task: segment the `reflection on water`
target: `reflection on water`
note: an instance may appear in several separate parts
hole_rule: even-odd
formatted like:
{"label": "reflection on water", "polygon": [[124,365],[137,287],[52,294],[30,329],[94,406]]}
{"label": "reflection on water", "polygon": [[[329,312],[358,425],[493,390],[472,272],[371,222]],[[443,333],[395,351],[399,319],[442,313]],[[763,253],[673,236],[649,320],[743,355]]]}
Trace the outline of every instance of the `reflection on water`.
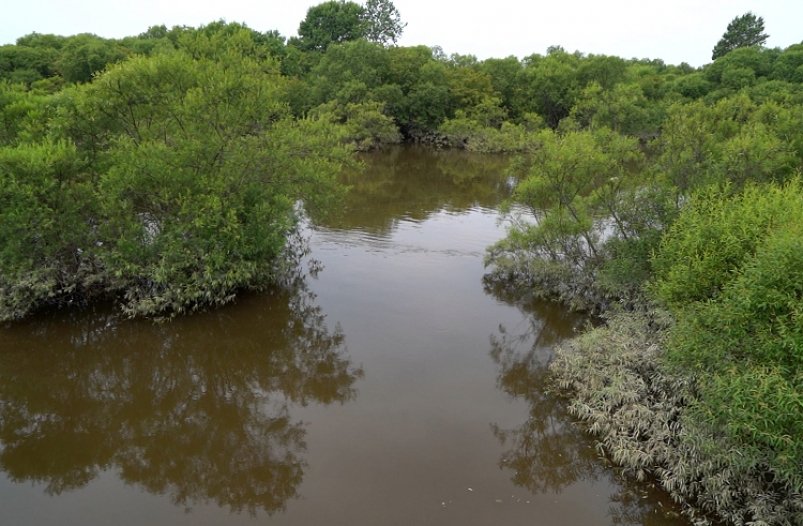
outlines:
{"label": "reflection on water", "polygon": [[509,471],[513,482],[535,494],[549,492],[558,493],[579,481],[596,481],[609,478],[613,482],[608,513],[614,525],[632,526],[643,525],[666,526],[688,524],[678,515],[676,507],[666,495],[648,486],[637,486],[616,476],[611,467],[603,463],[591,439],[572,423],[572,418],[566,409],[566,402],[549,392],[548,365],[554,345],[582,326],[583,320],[578,316],[552,308],[547,303],[518,301],[509,292],[501,289],[485,289],[500,299],[517,305],[530,315],[530,324],[513,332],[500,325],[497,333],[492,335],[490,356],[499,368],[498,387],[512,397],[525,400],[529,408],[527,419],[518,427],[504,429],[492,423],[492,431],[505,450],[499,461],[500,468]]}
{"label": "reflection on water", "polygon": [[295,497],[304,473],[305,426],[290,417],[289,404],[346,402],[355,396],[354,381],[362,374],[346,359],[342,332],[329,330],[310,295],[302,289],[247,298],[235,307],[159,325],[143,322],[119,322],[106,313],[85,313],[7,327],[0,334],[0,468],[15,482],[31,481],[43,485],[51,495],[85,486],[103,471],[115,469],[122,480],[158,494],[168,494],[174,503],[187,506],[208,501],[235,510],[272,512],[283,509],[287,500]]}
{"label": "reflection on water", "polygon": [[362,155],[366,169],[345,176],[344,181],[350,188],[348,199],[341,215],[327,222],[327,226],[334,229],[358,229],[376,234],[387,234],[402,220],[422,221],[435,212],[446,211],[454,213],[474,208],[495,208],[510,193],[511,187],[505,174],[509,161],[508,157],[473,154],[457,151],[435,151],[422,147],[394,147],[385,151]]}
{"label": "reflection on water", "polygon": [[[571,425],[564,402],[546,392],[548,377],[547,365],[552,344],[571,334],[571,329],[579,323],[579,319],[561,319],[547,324],[548,318],[538,317],[537,309],[544,304],[535,303],[529,310],[535,310],[527,327],[511,333],[504,326],[500,326],[497,334],[492,335],[490,356],[499,367],[498,386],[508,395],[528,402],[529,414],[520,427],[513,429],[503,429],[496,425],[492,425],[493,433],[506,449],[500,460],[500,467],[510,471],[514,483],[534,493],[558,492],[581,479],[595,480],[603,469],[594,450],[576,426]],[[542,309],[542,315],[554,314],[554,310]]]}

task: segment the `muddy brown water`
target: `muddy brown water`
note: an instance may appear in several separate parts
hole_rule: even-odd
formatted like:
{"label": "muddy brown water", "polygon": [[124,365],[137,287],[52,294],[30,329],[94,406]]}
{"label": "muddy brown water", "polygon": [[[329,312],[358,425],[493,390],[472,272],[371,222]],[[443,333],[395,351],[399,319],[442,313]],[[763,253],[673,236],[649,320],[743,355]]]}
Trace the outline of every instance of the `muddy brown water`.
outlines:
{"label": "muddy brown water", "polygon": [[295,289],[247,295],[232,306],[163,324],[117,320],[103,308],[45,315],[0,329],[0,524],[5,525],[484,525],[687,525],[662,492],[622,480],[595,452],[593,442],[571,425],[562,402],[544,393],[544,367],[555,344],[581,328],[583,320],[547,303],[527,303],[482,287],[484,248],[505,234],[497,209],[510,189],[505,158],[404,147],[365,156],[365,174],[346,177],[352,189],[341,214],[310,232],[311,254],[325,269]]}

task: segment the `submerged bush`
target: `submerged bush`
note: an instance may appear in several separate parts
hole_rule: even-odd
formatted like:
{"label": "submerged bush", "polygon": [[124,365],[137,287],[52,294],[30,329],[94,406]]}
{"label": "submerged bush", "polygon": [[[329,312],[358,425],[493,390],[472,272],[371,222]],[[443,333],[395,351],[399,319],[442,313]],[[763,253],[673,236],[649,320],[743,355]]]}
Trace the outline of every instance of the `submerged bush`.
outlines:
{"label": "submerged bush", "polygon": [[[512,202],[528,211],[530,218],[515,217],[507,237],[489,248],[486,263],[493,266],[489,279],[535,288],[536,295],[560,300],[575,309],[598,311],[619,300],[632,301],[641,294],[641,283],[648,275],[648,253],[657,233],[671,215],[665,192],[640,172],[644,157],[636,140],[604,128],[593,131],[571,131],[561,134],[545,129],[534,136],[532,150],[520,159],[517,167],[523,177],[513,193]],[[634,265],[642,268],[639,275],[623,270],[631,256],[642,257]]]}
{"label": "submerged bush", "polygon": [[48,141],[40,144],[28,144],[0,149],[0,319],[21,317],[34,307],[61,299],[66,302],[86,294],[94,287],[98,271],[89,253],[93,247],[92,223],[98,207],[92,192],[92,181],[88,178],[85,163],[73,144],[66,141],[52,142]]}
{"label": "submerged bush", "polygon": [[485,118],[458,110],[456,118],[446,120],[439,128],[439,132],[445,136],[450,147],[485,153],[521,153],[531,151],[539,145],[537,132],[545,128],[544,120],[535,114],[526,114],[521,122],[504,121],[500,123],[494,123],[492,119]]}
{"label": "submerged bush", "polygon": [[332,101],[315,108],[311,114],[325,118],[331,118],[336,122],[344,125],[345,131],[345,139],[358,151],[367,151],[380,148],[387,145],[401,143],[402,137],[392,118],[384,114],[384,104],[377,102],[349,103],[342,104]]}
{"label": "submerged bush", "polygon": [[230,301],[239,289],[258,288],[276,280],[291,236],[301,219],[299,201],[311,212],[322,210],[339,195],[335,177],[348,155],[341,127],[326,118],[293,119],[287,101],[287,85],[274,62],[249,59],[237,50],[235,37],[225,41],[198,37],[192,54],[179,52],[134,58],[111,68],[90,83],[59,94],[59,110],[50,128],[59,141],[29,142],[0,151],[0,229],[0,319],[17,318],[40,306],[88,298],[90,292],[116,296],[128,315],[165,316]]}
{"label": "submerged bush", "polygon": [[[590,432],[599,438],[601,449],[628,474],[640,480],[655,479],[703,525],[716,518],[737,525],[760,524],[795,526],[803,522],[803,499],[798,482],[776,470],[761,457],[744,450],[743,444],[716,424],[698,418],[697,408],[709,379],[704,377],[675,371],[665,366],[663,334],[671,322],[665,314],[650,312],[613,316],[605,326],[594,329],[562,345],[549,367],[558,389],[570,398],[570,412],[581,420]],[[766,384],[758,390],[768,394],[776,389],[771,384]]]}

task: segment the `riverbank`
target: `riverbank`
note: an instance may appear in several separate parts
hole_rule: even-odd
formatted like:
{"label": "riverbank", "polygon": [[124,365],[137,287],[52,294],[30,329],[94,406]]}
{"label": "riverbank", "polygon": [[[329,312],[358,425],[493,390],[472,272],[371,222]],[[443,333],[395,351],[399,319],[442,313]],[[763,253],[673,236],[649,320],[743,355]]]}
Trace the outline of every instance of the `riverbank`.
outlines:
{"label": "riverbank", "polygon": [[665,337],[672,322],[667,314],[651,311],[613,314],[605,325],[592,329],[559,347],[550,366],[554,388],[567,398],[570,412],[588,432],[596,436],[602,449],[626,474],[639,480],[654,479],[680,504],[696,524],[758,524],[792,526],[803,524],[803,499],[799,489],[791,486],[764,464],[753,462],[750,455],[740,455],[737,445],[727,438],[723,431],[684,417],[697,401],[700,378],[674,372],[664,365]]}

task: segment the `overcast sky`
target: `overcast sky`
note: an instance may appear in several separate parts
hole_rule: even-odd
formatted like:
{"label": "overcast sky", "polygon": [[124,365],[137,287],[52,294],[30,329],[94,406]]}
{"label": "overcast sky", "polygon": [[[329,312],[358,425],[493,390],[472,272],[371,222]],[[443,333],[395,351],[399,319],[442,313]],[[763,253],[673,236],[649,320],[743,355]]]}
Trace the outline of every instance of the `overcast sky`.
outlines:
{"label": "overcast sky", "polygon": [[[395,4],[407,26],[399,45],[440,45],[446,53],[474,54],[480,59],[513,55],[520,58],[533,53],[544,53],[549,45],[561,45],[568,51],[615,55],[625,58],[659,58],[670,64],[688,63],[696,67],[710,62],[711,51],[733,18],[750,10],[763,17],[770,47],[785,47],[803,41],[803,0],[521,0],[395,0]],[[14,43],[17,37],[33,32],[69,35],[84,32],[115,38],[139,34],[154,24],[197,26],[219,19],[244,23],[260,32],[275,29],[285,36],[294,36],[309,7],[322,1],[292,0],[141,0],[118,2],[111,0],[6,0],[0,24],[0,44]]]}

